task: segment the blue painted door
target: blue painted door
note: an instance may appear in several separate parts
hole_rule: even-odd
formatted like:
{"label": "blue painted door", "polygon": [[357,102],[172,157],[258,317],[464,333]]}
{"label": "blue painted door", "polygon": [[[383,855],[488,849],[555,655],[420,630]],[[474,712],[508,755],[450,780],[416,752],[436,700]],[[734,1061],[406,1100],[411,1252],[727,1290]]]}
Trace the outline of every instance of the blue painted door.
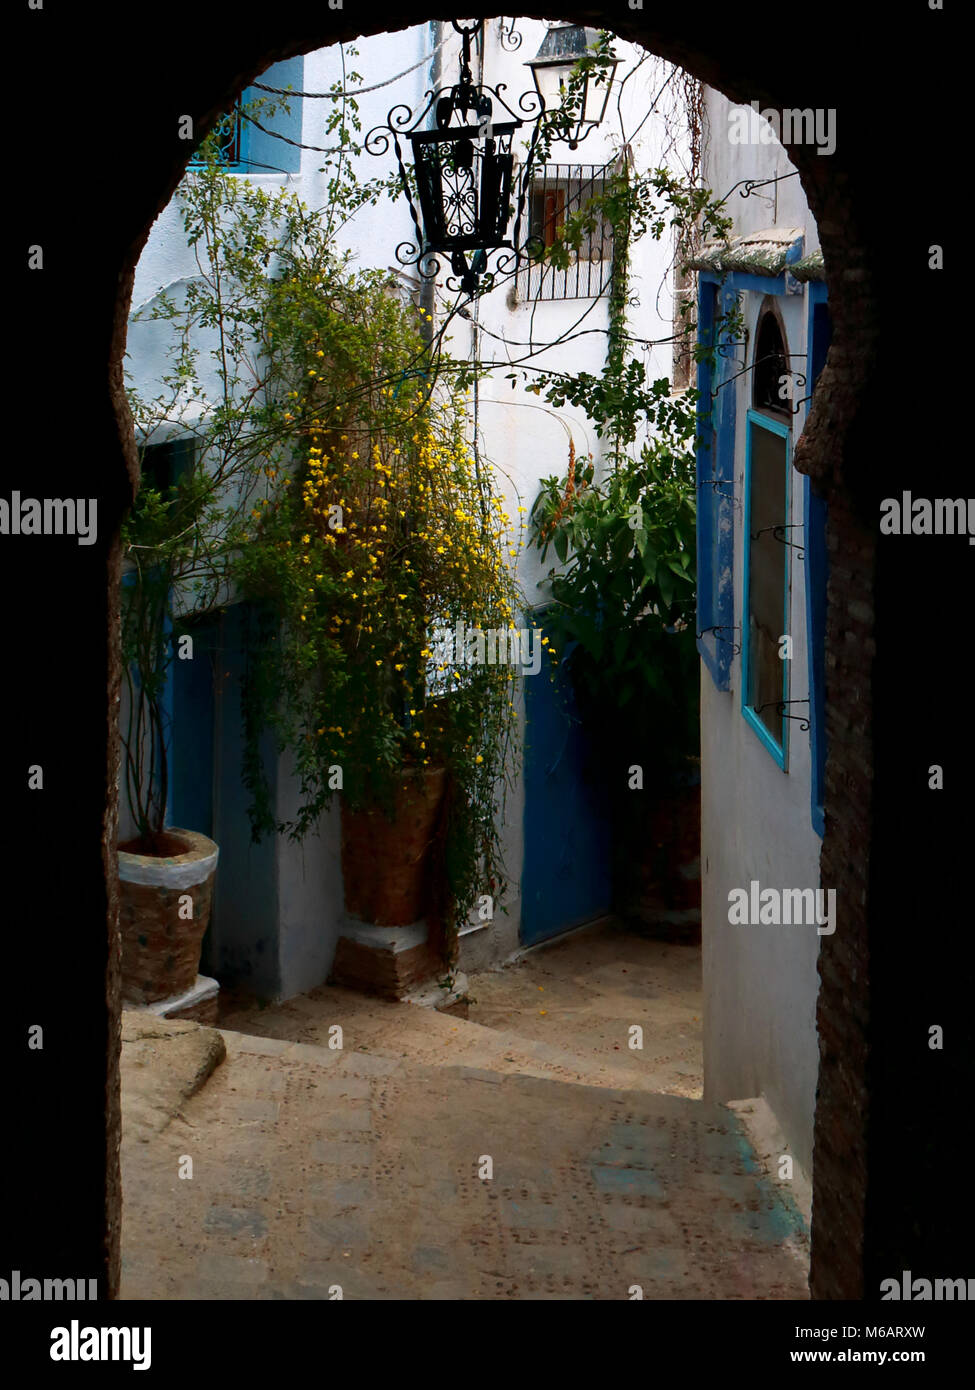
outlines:
{"label": "blue painted door", "polygon": [[218,650],[218,628],[213,622],[192,622],[179,630],[193,637],[192,659],[183,660],[175,657],[170,668],[172,687],[172,728],[170,750],[170,824],[212,837],[214,806],[214,719],[215,715],[213,662]]}
{"label": "blue painted door", "polygon": [[611,900],[610,833],[608,811],[599,771],[591,764],[589,742],[579,718],[569,677],[561,667],[554,683],[546,670],[525,677],[526,715],[524,846],[521,917],[521,940],[526,946],[549,938],[608,912]]}
{"label": "blue painted door", "polygon": [[[214,666],[219,654],[219,628],[216,622],[195,621],[181,627],[177,636],[186,633],[194,639],[192,659],[175,658],[170,666],[172,723],[170,753],[169,824],[213,837],[214,831],[214,791],[215,717]],[[216,973],[213,952],[214,907],[201,949],[200,973],[210,978]]]}

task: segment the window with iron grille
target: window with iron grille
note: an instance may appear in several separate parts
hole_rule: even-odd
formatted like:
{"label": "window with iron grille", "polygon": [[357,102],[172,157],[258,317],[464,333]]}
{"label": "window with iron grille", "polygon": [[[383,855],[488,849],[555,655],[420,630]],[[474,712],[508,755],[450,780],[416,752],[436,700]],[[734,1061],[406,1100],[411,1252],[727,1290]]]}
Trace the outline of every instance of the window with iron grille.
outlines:
{"label": "window with iron grille", "polygon": [[[217,134],[219,142],[219,163],[229,168],[237,169],[241,166],[242,138],[242,119],[238,106],[223,116],[217,127]],[[191,169],[203,167],[203,162],[194,156],[188,163],[187,167]]]}
{"label": "window with iron grille", "polygon": [[[302,97],[295,95],[281,95],[290,91],[298,94],[303,88],[304,58],[300,56],[271,65],[262,76],[260,85],[244,89],[237,107],[222,117],[218,127],[219,163],[230,171],[245,173],[291,173],[300,171],[302,123]],[[249,107],[258,98],[266,98],[272,104],[258,117],[241,115],[240,107]],[[191,158],[187,167],[191,169],[202,167],[197,159]]]}
{"label": "window with iron grille", "polygon": [[[521,276],[521,294],[524,299],[559,300],[598,297],[608,291],[612,276],[613,256],[612,228],[597,210],[595,224],[585,236],[578,251],[570,250],[568,269],[558,269],[542,259],[531,260]],[[546,248],[553,244],[569,216],[579,212],[604,192],[609,166],[556,164],[543,166],[533,177],[529,189],[529,234]]]}

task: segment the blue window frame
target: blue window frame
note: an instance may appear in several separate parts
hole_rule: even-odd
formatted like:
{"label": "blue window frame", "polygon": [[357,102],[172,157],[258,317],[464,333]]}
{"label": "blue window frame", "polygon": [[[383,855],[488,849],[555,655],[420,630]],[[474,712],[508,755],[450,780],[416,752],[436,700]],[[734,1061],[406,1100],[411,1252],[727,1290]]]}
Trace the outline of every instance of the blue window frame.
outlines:
{"label": "blue window frame", "polygon": [[[735,646],[733,565],[734,511],[734,452],[736,405],[735,388],[719,389],[728,372],[735,369],[730,360],[717,353],[713,365],[705,360],[698,365],[698,427],[696,449],[697,515],[697,648],[718,690],[729,690],[732,659]],[[716,278],[702,272],[699,283],[698,304],[698,341],[712,347],[719,311],[727,312],[736,295],[731,288],[720,286]]]}
{"label": "blue window frame", "polygon": [[[735,505],[735,449],[737,418],[737,389],[730,381],[743,367],[739,352],[716,352],[714,365],[704,361],[698,365],[697,504],[697,648],[718,690],[730,691],[733,657],[742,640],[742,628],[735,625],[734,584]],[[698,342],[712,346],[719,314],[727,314],[742,294],[760,294],[766,302],[790,294],[785,275],[767,277],[740,271],[721,273],[700,271],[698,294]],[[797,243],[789,258],[796,259],[802,246]]]}
{"label": "blue window frame", "polygon": [[778,704],[789,700],[789,660],[781,660],[779,639],[789,632],[790,547],[787,530],[791,501],[790,425],[751,409],[747,412],[743,532],[744,540],[743,565],[741,705],[743,716],[783,771],[787,766],[787,719]]}
{"label": "blue window frame", "polygon": [[[299,172],[301,155],[302,97],[275,96],[252,85],[244,90],[237,107],[223,118],[221,134],[222,161],[230,171],[245,173]],[[278,89],[302,91],[304,57],[300,55],[273,65],[261,76],[262,85]],[[240,115],[239,107],[262,98],[279,105],[274,114],[258,115],[259,125]],[[198,161],[190,160],[188,168],[199,167]]]}
{"label": "blue window frame", "polygon": [[[242,130],[243,123],[236,105],[233,110],[223,116],[217,127],[217,133],[219,140],[219,162],[232,171],[241,168]],[[203,168],[203,160],[194,156],[188,161],[187,169]],[[246,90],[241,99],[246,100],[248,94]]]}

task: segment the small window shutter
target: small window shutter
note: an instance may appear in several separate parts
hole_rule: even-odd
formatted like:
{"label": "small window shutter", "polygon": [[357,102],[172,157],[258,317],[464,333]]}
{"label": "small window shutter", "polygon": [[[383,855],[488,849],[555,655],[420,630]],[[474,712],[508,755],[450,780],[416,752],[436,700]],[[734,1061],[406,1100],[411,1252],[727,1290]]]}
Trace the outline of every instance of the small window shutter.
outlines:
{"label": "small window shutter", "polygon": [[[718,354],[713,365],[704,361],[698,365],[697,507],[697,647],[717,689],[729,690],[732,656],[739,643],[739,634],[734,628],[734,589],[733,585],[735,390],[719,390],[725,360]],[[698,340],[703,344],[712,344],[718,312],[719,290],[716,283],[701,275],[698,302]]]}
{"label": "small window shutter", "polygon": [[561,189],[551,189],[546,191],[544,198],[544,211],[543,232],[545,248],[549,248],[554,244],[557,232],[565,220],[565,191]]}

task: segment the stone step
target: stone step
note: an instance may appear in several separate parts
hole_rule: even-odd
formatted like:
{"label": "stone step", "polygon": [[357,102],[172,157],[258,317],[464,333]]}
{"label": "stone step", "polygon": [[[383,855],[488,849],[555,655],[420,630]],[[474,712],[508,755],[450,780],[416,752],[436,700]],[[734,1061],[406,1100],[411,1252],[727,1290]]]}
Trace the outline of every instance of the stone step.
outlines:
{"label": "stone step", "polygon": [[[547,1077],[583,1085],[650,1091],[657,1089],[649,1073],[645,1079],[637,1067],[614,1066],[554,1044],[528,1039],[514,1032],[490,1028],[467,1019],[408,1002],[393,1003],[326,986],[310,996],[302,996],[269,1008],[233,1014],[224,1021],[223,1032],[256,1033],[262,1041],[279,1041],[283,1051],[296,1044],[338,1060],[344,1055],[428,1065],[460,1065],[482,1070]],[[337,1023],[343,1028],[343,1049],[329,1049],[330,1029]]]}

